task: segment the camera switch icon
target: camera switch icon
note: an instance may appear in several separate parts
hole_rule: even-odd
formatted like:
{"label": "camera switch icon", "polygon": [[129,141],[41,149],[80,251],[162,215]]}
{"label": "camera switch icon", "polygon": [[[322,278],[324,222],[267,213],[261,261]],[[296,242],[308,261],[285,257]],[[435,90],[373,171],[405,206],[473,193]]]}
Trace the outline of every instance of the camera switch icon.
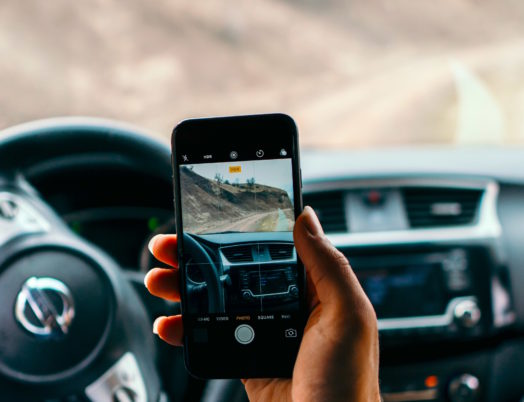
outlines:
{"label": "camera switch icon", "polygon": [[284,331],[286,339],[287,338],[297,338],[298,334],[296,329],[292,328],[289,328]]}

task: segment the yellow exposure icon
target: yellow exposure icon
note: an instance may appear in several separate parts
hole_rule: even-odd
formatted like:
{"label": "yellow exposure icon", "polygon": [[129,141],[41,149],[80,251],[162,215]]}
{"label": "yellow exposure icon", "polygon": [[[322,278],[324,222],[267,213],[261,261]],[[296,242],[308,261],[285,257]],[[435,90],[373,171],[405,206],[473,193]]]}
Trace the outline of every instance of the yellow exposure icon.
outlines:
{"label": "yellow exposure icon", "polygon": [[229,173],[241,173],[241,166],[229,166]]}

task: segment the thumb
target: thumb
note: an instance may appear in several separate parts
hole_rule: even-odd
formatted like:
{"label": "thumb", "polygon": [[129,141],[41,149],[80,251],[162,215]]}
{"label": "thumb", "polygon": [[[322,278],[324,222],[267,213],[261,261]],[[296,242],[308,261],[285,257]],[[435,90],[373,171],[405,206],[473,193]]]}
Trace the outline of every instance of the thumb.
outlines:
{"label": "thumb", "polygon": [[345,256],[332,245],[325,235],[316,214],[311,207],[306,206],[296,221],[294,229],[294,240],[298,255],[304,264],[308,276],[315,289],[318,299],[322,303],[337,303],[361,299],[366,297]]}

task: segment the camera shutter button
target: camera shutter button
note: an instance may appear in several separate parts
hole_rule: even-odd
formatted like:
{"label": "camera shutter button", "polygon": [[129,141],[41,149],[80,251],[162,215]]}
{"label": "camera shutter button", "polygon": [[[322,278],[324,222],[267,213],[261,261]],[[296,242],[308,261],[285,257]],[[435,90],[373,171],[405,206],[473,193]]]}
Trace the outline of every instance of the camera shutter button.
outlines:
{"label": "camera shutter button", "polygon": [[251,343],[255,337],[255,333],[253,329],[250,325],[244,324],[240,324],[235,330],[234,336],[237,341],[238,342],[245,345]]}

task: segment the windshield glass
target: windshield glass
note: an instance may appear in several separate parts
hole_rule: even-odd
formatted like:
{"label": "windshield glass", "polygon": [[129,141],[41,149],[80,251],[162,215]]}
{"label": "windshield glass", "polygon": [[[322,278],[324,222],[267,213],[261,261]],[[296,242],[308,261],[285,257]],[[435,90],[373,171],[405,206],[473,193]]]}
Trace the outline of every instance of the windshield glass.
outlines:
{"label": "windshield glass", "polygon": [[312,148],[352,148],[420,144],[522,144],[524,140],[524,2],[517,0],[484,2],[461,0],[451,2],[392,0],[365,1],[320,0],[218,1],[125,1],[98,0],[94,2],[25,0],[1,2],[0,11],[0,128],[40,118],[69,115],[79,115],[112,118],[140,126],[156,136],[167,139],[176,122],[187,117],[272,112],[277,111],[291,114],[298,121],[302,146]]}

